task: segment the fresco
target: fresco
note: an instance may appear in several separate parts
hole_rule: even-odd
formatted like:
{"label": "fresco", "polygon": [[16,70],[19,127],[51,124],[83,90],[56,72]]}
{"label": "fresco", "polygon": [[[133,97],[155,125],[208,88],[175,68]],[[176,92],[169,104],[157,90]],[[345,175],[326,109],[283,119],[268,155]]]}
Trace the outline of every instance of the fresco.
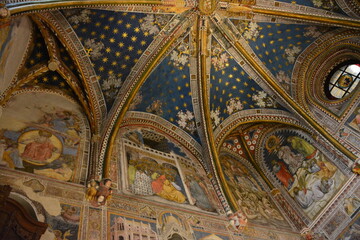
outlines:
{"label": "fresco", "polygon": [[[126,144],[126,159],[125,164],[127,171],[127,189],[133,194],[145,196],[157,196],[163,199],[174,202],[184,204],[189,204],[206,211],[216,211],[215,206],[219,206],[215,200],[216,197],[212,187],[207,178],[204,171],[201,166],[196,164],[188,158],[179,156],[173,152],[165,154],[157,149],[164,149],[153,143],[152,145],[158,148],[145,147],[145,142],[150,141],[143,138],[142,130],[135,130],[124,134],[131,142],[139,144],[139,147],[131,146]],[[149,139],[149,132],[147,136]]]}
{"label": "fresco", "polygon": [[265,140],[265,146],[263,156],[266,165],[275,178],[312,220],[331,199],[346,180],[345,176],[326,156],[307,140],[302,137],[300,132],[288,130],[280,130],[268,136]]}
{"label": "fresco", "polygon": [[158,235],[156,231],[156,225],[155,221],[151,221],[151,222],[133,218],[124,217],[114,213],[110,213],[109,216],[110,223],[108,231],[108,239],[112,239],[125,240],[129,239],[134,240],[146,239],[151,240],[157,240],[159,239]]}
{"label": "fresco", "polygon": [[257,179],[260,177],[255,176],[249,168],[234,158],[226,155],[221,155],[220,161],[227,185],[237,202],[239,207],[246,216],[250,223],[260,224],[264,226],[270,226],[278,228],[290,228],[284,217],[282,215]]}
{"label": "fresco", "polygon": [[94,208],[89,208],[88,222],[87,239],[92,240],[96,240],[101,239],[101,225],[102,227],[101,221],[98,220],[101,219],[101,210]]}
{"label": "fresco", "polygon": [[[59,96],[43,93],[20,94],[12,99],[10,103],[4,108],[0,121],[0,154],[1,158],[0,165],[14,169],[28,172],[64,181],[73,181],[78,164],[77,157],[79,153],[82,130],[79,110],[70,102]],[[58,102],[62,102],[62,106],[58,107]],[[46,102],[42,100],[46,98]]]}
{"label": "fresco", "polygon": [[228,236],[218,235],[211,233],[206,232],[194,231],[195,239],[198,240],[229,240],[229,238]]}
{"label": "fresco", "polygon": [[217,127],[226,118],[235,113],[243,110],[261,108],[280,109],[286,111],[288,110],[283,107],[274,99],[263,90],[252,78],[218,42],[213,38],[211,49],[211,79],[210,90],[211,110],[210,115],[213,128]]}
{"label": "fresco", "polygon": [[55,235],[55,239],[68,240],[77,240],[79,236],[79,226],[81,219],[81,207],[67,204],[61,204],[61,214],[56,216],[48,214],[46,216],[46,223],[48,223],[52,233]]}
{"label": "fresco", "polygon": [[166,14],[154,14],[132,13],[113,11],[82,9],[62,10],[64,15],[78,36],[90,58],[94,66],[108,109],[110,109],[117,95],[119,90],[130,72],[152,41],[166,24],[171,19],[172,15]]}
{"label": "fresco", "polygon": [[354,214],[354,213],[359,211],[360,203],[360,199],[354,196],[350,196],[350,197],[344,199],[343,204],[344,209],[346,213],[350,216]]}
{"label": "fresco", "polygon": [[360,214],[355,221],[348,227],[346,229],[337,239],[338,240],[351,240],[360,239]]}
{"label": "fresco", "polygon": [[141,99],[133,110],[147,112],[160,116],[165,119],[178,126],[195,138],[199,142],[199,138],[195,123],[195,116],[192,101],[189,75],[190,69],[189,56],[190,52],[189,41],[189,37],[185,37],[171,52],[155,69],[140,89],[138,95]]}
{"label": "fresco", "polygon": [[161,240],[171,240],[190,239],[194,239],[194,237],[191,229],[187,222],[183,220],[180,216],[171,212],[163,212],[158,218],[158,226],[157,226]]}
{"label": "fresco", "polygon": [[351,128],[355,130],[359,133],[360,133],[360,107],[357,107],[353,113],[352,113],[347,122],[347,123]]}
{"label": "fresco", "polygon": [[0,26],[0,93],[3,93],[4,91],[9,85],[20,65],[23,57],[28,47],[30,40],[31,36],[32,26],[31,22],[28,17],[22,17],[14,20],[10,22],[2,22]]}

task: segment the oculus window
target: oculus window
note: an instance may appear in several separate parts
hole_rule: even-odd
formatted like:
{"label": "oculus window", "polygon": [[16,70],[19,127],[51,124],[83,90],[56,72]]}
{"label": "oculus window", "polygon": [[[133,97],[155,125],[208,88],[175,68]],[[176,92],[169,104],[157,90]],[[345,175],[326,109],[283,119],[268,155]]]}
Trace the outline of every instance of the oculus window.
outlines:
{"label": "oculus window", "polygon": [[352,93],[356,88],[359,84],[360,78],[360,63],[346,63],[348,64],[343,64],[334,69],[329,76],[327,83],[325,86],[325,92],[328,98],[331,100],[343,99]]}

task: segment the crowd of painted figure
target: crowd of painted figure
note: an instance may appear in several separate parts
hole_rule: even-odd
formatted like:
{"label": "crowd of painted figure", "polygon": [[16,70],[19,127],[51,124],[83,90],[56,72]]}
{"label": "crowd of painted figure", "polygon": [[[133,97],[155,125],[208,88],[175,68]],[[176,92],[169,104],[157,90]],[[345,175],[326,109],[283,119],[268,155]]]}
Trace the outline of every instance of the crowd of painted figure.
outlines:
{"label": "crowd of painted figure", "polygon": [[[206,191],[206,187],[202,178],[194,175],[190,176],[185,176],[185,179],[181,179],[177,169],[173,166],[169,164],[159,164],[153,160],[143,158],[135,160],[133,159],[129,160],[128,167],[128,174],[129,188],[132,193],[139,195],[156,195],[164,199],[179,203],[185,203],[189,202],[188,197],[191,197],[193,204],[204,210],[212,211],[214,210],[213,206],[208,197],[209,195]],[[187,187],[191,195],[187,197],[185,187]]]}
{"label": "crowd of painted figure", "polygon": [[334,189],[336,179],[333,177],[337,171],[337,167],[327,160],[327,158],[310,143],[298,136],[288,136],[287,141],[288,145],[279,146],[277,153],[278,160],[272,160],[271,162],[273,171],[280,182],[289,192],[304,210],[308,208],[314,203],[324,199],[323,198]]}

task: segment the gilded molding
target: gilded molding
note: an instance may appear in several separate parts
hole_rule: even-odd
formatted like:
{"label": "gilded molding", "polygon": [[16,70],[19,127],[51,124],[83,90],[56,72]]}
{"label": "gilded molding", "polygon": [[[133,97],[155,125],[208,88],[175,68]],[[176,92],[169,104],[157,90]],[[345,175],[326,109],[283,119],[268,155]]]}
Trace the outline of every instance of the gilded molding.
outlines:
{"label": "gilded molding", "polygon": [[[55,41],[55,37],[49,32],[49,30],[41,21],[37,16],[33,16],[32,19],[38,26],[47,46],[47,48],[50,58],[48,65],[49,70],[56,71],[64,78],[67,83],[75,93],[79,100],[87,116],[90,121],[91,128],[96,129],[95,121],[93,115],[90,111],[88,104],[82,91],[82,87],[78,85],[79,80],[77,78],[67,67],[61,60],[60,52],[57,45]],[[50,69],[52,65],[54,69]]]}
{"label": "gilded molding", "polygon": [[268,15],[278,17],[282,17],[290,19],[312,22],[339,26],[347,28],[356,28],[356,29],[360,28],[360,22],[359,20],[355,20],[351,18],[346,17],[328,16],[320,16],[299,12],[293,11],[295,12],[288,12],[272,9],[261,8],[257,7],[253,7],[252,10],[253,13],[260,14]]}
{"label": "gilded molding", "polygon": [[15,15],[22,14],[30,12],[35,12],[51,10],[58,10],[63,9],[84,7],[89,8],[105,8],[123,6],[149,6],[153,8],[153,10],[170,13],[180,13],[184,12],[195,6],[190,5],[185,1],[168,1],[146,0],[135,0],[137,1],[129,0],[74,0],[72,1],[56,0],[45,1],[22,1],[18,2],[10,3],[6,5],[8,9],[10,15]]}
{"label": "gilded molding", "polygon": [[92,112],[94,116],[95,125],[95,129],[93,129],[93,133],[97,134],[101,128],[101,119],[105,118],[106,114],[106,108],[104,98],[101,92],[99,84],[96,78],[96,74],[92,66],[91,67],[91,62],[85,51],[81,43],[77,37],[75,37],[76,34],[62,14],[59,12],[46,12],[36,15],[43,21],[48,24],[49,27],[54,30],[57,36],[62,43],[69,49],[69,53],[73,60],[76,65],[79,69],[81,75],[84,80],[83,82],[86,90],[89,94],[85,97],[89,100],[90,112]]}

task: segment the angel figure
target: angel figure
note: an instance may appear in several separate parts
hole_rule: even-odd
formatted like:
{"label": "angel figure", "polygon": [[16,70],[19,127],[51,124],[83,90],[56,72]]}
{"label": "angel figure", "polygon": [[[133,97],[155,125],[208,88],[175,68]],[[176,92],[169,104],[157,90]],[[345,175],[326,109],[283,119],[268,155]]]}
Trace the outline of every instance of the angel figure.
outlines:
{"label": "angel figure", "polygon": [[85,198],[87,199],[85,200],[91,201],[95,200],[95,197],[99,187],[99,184],[95,179],[91,179],[88,184]]}
{"label": "angel figure", "polygon": [[111,179],[106,178],[101,181],[99,187],[96,192],[94,200],[92,202],[93,205],[99,207],[97,206],[105,205],[107,200],[110,200],[112,193],[113,192],[111,187],[112,181]]}

